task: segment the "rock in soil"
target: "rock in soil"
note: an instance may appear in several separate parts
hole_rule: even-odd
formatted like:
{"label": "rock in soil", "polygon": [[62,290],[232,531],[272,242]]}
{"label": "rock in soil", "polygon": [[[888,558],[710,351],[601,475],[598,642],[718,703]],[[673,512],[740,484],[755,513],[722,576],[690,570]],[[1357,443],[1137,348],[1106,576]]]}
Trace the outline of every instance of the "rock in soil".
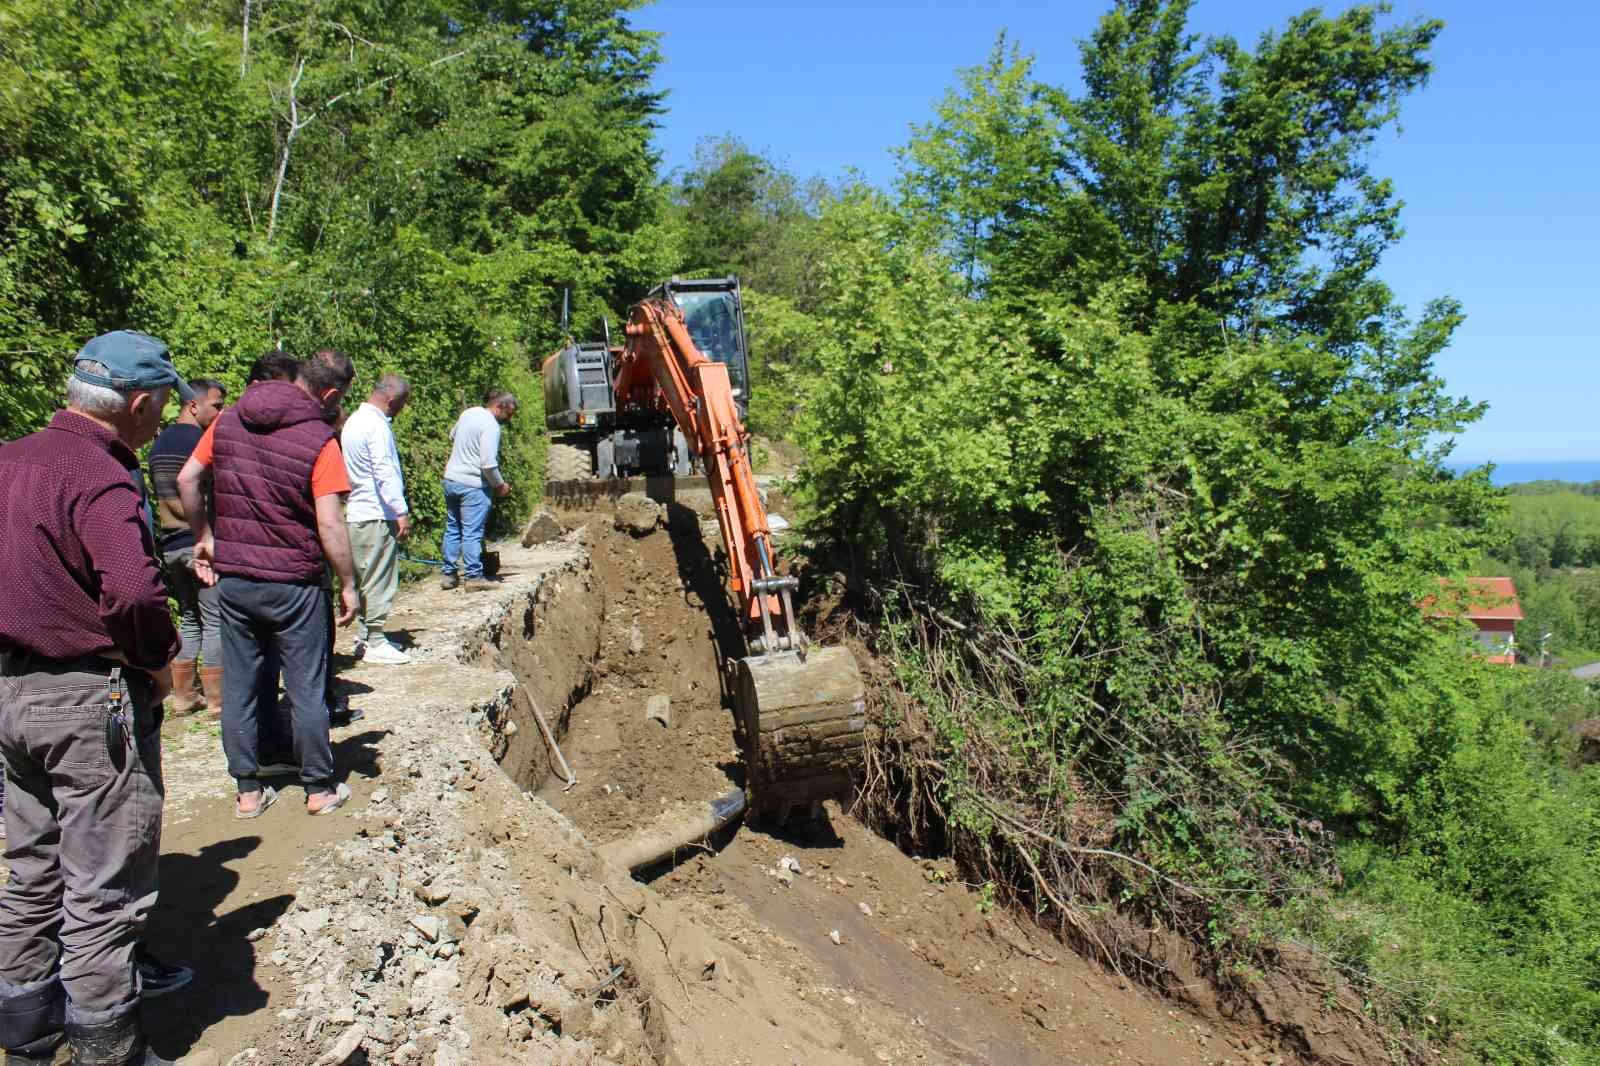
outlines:
{"label": "rock in soil", "polygon": [[562,525],[551,510],[547,508],[541,508],[535,511],[524,531],[521,542],[523,547],[530,547],[536,544],[546,543],[562,536],[564,532]]}
{"label": "rock in soil", "polygon": [[661,506],[642,493],[632,492],[623,495],[617,500],[614,520],[615,528],[639,536],[648,535],[656,529],[661,517]]}
{"label": "rock in soil", "polygon": [[359,1048],[366,1035],[364,1027],[356,1025],[346,1031],[335,1044],[315,1061],[314,1066],[340,1066],[350,1060]]}

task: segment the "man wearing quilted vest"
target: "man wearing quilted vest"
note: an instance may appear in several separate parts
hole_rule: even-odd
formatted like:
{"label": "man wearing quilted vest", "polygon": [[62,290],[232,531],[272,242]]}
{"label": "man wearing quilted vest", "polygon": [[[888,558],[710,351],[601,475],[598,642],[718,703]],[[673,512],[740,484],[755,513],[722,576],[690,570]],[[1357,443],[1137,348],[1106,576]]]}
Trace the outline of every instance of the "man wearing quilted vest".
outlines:
{"label": "man wearing quilted vest", "polygon": [[[249,385],[236,405],[217,418],[179,475],[179,488],[196,535],[194,559],[197,576],[220,587],[224,674],[222,727],[229,772],[237,781],[236,818],[257,818],[276,800],[276,791],[260,782],[258,715],[263,713],[263,693],[276,691],[279,667],[292,705],[294,744],[310,815],[327,814],[349,799],[349,787],[335,781],[325,691],[328,679],[330,638],[322,578],[325,563],[332,566],[341,583],[338,625],[349,624],[358,610],[357,588],[341,503],[350,486],[327,413],[336,410],[355,373],[349,357],[335,350],[322,350],[302,363],[294,382],[262,381]],[[213,470],[214,532],[198,502],[206,469]]]}

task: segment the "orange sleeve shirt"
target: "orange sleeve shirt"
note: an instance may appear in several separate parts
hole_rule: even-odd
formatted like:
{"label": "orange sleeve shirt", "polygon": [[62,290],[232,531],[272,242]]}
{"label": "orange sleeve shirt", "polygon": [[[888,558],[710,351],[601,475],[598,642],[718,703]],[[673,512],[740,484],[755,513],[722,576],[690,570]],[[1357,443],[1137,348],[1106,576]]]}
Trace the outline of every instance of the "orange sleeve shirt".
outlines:
{"label": "orange sleeve shirt", "polygon": [[214,452],[214,441],[216,426],[215,420],[207,427],[191,455],[192,459],[209,468],[213,464]]}
{"label": "orange sleeve shirt", "polygon": [[[311,478],[311,490],[314,498],[335,494],[347,494],[351,488],[342,455],[336,438],[330,438],[319,453],[313,467]],[[215,421],[204,433],[190,457],[204,466],[211,466],[214,458],[214,440],[216,425]]]}
{"label": "orange sleeve shirt", "polygon": [[313,498],[317,498],[332,494],[348,494],[351,489],[347,471],[336,436],[327,442],[319,454],[313,468],[311,482]]}

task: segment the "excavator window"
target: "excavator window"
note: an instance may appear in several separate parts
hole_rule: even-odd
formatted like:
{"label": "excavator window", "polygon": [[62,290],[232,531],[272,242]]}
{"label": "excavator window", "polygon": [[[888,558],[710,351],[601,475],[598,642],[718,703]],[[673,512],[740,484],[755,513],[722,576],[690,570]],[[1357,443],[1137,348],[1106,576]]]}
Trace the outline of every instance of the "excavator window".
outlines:
{"label": "excavator window", "polygon": [[748,396],[748,387],[745,377],[745,365],[733,296],[729,293],[707,292],[675,292],[672,297],[684,315],[686,325],[697,347],[708,357],[729,367],[730,383],[737,396]]}

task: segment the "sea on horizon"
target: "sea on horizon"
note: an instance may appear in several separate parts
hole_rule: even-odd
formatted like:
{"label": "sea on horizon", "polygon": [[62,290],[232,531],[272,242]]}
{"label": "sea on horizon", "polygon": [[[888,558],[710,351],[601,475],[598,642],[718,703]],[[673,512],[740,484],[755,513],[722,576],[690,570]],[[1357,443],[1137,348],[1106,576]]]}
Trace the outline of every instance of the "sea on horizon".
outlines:
{"label": "sea on horizon", "polygon": [[[1592,460],[1525,461],[1497,463],[1491,475],[1491,482],[1498,487],[1534,481],[1561,481],[1583,484],[1600,481],[1600,459]],[[1477,468],[1484,464],[1455,461],[1446,464],[1449,468],[1458,473]]]}

